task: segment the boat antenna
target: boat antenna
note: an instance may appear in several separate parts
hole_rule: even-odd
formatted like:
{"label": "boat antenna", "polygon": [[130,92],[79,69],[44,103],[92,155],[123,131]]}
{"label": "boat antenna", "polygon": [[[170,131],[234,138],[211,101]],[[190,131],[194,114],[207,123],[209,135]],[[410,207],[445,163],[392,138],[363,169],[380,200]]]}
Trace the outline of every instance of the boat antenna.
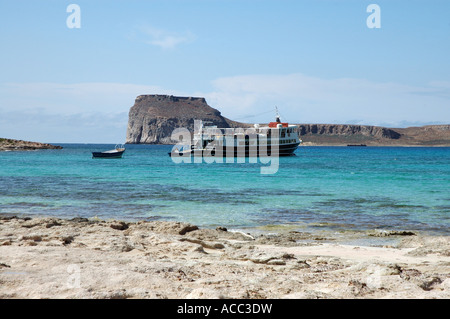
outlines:
{"label": "boat antenna", "polygon": [[275,106],[276,114],[276,121],[277,123],[281,123],[280,116],[280,114],[279,114],[277,106]]}
{"label": "boat antenna", "polygon": [[274,109],[270,109],[270,110],[264,112],[252,114],[249,114],[245,116],[237,118],[233,118],[236,120],[242,120],[256,117],[257,116],[263,115],[266,114],[271,113],[275,110]]}

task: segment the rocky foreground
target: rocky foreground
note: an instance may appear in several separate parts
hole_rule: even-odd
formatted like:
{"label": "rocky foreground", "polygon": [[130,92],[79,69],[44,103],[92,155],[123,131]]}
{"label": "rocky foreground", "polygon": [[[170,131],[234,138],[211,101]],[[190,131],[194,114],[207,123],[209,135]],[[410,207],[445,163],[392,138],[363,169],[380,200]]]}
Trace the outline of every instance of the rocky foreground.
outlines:
{"label": "rocky foreground", "polygon": [[337,243],[327,243],[311,234],[296,232],[287,232],[276,235],[253,235],[229,231],[224,228],[210,229],[200,229],[193,225],[178,222],[144,221],[129,223],[118,221],[104,221],[79,218],[73,219],[0,217],[0,298],[247,298],[450,298],[450,237],[423,237],[407,233],[396,247],[371,247],[342,245]]}
{"label": "rocky foreground", "polygon": [[0,151],[12,151],[29,150],[52,149],[62,149],[62,147],[61,146],[57,146],[45,143],[34,142],[19,140],[12,139],[0,138]]}

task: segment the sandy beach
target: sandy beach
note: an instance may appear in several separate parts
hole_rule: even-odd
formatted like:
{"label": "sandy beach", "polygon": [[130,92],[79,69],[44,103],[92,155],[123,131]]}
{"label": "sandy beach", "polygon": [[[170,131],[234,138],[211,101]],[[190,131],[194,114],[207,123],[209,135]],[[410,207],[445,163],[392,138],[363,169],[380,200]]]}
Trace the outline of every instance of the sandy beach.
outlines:
{"label": "sandy beach", "polygon": [[290,231],[274,234],[250,234],[224,229],[200,229],[194,225],[178,222],[144,221],[128,223],[123,221],[76,218],[69,220],[53,218],[19,218],[14,216],[0,218],[0,298],[158,298],[180,299],[213,298],[277,299],[286,298],[305,299],[328,298],[450,298],[450,240],[448,236],[432,237],[409,234],[390,233],[399,237],[398,244],[383,247],[353,246],[333,242],[333,238],[316,237],[312,234]]}

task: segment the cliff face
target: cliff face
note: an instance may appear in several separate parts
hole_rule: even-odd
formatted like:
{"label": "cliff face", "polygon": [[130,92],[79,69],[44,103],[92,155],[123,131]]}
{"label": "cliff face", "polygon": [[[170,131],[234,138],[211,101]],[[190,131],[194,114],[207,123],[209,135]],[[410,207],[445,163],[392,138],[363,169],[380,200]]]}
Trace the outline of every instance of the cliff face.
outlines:
{"label": "cliff face", "polygon": [[193,132],[194,128],[194,120],[208,121],[210,125],[216,125],[223,128],[245,126],[247,125],[235,122],[223,117],[219,111],[209,106],[204,98],[190,97],[179,97],[168,95],[141,95],[136,98],[135,103],[131,108],[129,112],[129,118],[126,139],[126,143],[133,144],[172,144],[170,137],[174,129],[179,128],[186,128]]}
{"label": "cliff face", "polygon": [[399,139],[401,136],[401,134],[392,129],[381,127],[374,126],[354,125],[328,124],[299,124],[299,130],[301,135],[313,134],[328,135],[360,135],[370,137],[378,138]]}
{"label": "cliff face", "polygon": [[313,124],[299,124],[299,129],[304,145],[336,145],[359,144],[365,144],[369,146],[450,146],[450,125],[430,125],[419,127],[397,128],[390,128],[374,126],[356,125]]}

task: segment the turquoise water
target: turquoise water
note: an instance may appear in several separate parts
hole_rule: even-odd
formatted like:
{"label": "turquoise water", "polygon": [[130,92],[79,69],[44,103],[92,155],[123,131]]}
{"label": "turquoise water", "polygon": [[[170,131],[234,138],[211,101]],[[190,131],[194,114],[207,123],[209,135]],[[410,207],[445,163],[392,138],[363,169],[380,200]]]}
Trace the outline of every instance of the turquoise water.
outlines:
{"label": "turquoise water", "polygon": [[203,227],[223,226],[233,228],[248,228],[272,225],[289,225],[301,229],[319,227],[338,230],[405,229],[448,235],[450,222],[450,148],[340,147],[301,147],[296,152],[296,156],[281,158],[278,173],[271,175],[260,175],[261,164],[239,163],[188,163],[175,164],[167,154],[172,146],[152,145],[128,145],[123,159],[91,159],[91,152],[112,149],[113,145],[61,144],[65,149],[24,152],[0,152],[0,214],[54,216],[65,218],[97,216],[102,219],[145,220],[173,220],[190,222]]}

